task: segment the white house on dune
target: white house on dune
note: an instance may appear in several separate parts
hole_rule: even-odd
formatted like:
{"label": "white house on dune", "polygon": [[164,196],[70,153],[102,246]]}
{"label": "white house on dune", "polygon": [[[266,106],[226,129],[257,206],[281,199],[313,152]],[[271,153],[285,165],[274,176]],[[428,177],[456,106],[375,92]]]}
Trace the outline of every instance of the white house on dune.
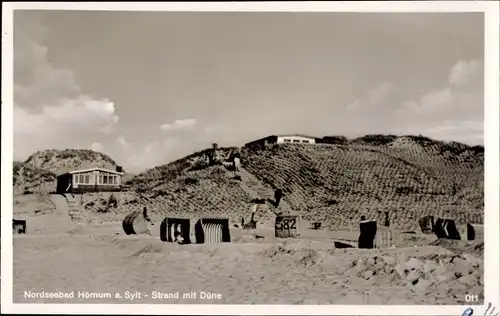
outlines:
{"label": "white house on dune", "polygon": [[296,134],[283,134],[281,135],[271,135],[245,144],[245,146],[250,148],[255,147],[264,147],[271,144],[316,144],[316,138],[311,136]]}

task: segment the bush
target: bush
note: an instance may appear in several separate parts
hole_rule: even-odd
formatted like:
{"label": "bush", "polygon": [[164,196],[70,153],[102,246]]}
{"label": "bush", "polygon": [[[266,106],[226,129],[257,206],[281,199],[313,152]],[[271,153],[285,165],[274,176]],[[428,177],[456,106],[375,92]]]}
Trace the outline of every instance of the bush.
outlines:
{"label": "bush", "polygon": [[97,208],[96,211],[96,212],[101,213],[107,213],[109,212],[109,208],[107,207],[99,207],[101,208]]}
{"label": "bush", "polygon": [[187,185],[197,185],[199,182],[199,180],[195,178],[189,177],[187,177],[184,179],[184,183]]}
{"label": "bush", "polygon": [[318,143],[335,144],[347,144],[349,141],[346,137],[342,136],[326,136],[322,138],[324,139],[319,140]]}
{"label": "bush", "polygon": [[189,169],[189,171],[196,171],[205,169],[210,166],[209,165],[206,161],[202,160],[198,160],[194,162]]}
{"label": "bush", "polygon": [[397,139],[397,136],[393,135],[383,135],[377,134],[375,135],[367,135],[353,140],[352,143],[357,143],[373,145],[377,146],[382,145],[386,145],[392,142],[396,139]]}

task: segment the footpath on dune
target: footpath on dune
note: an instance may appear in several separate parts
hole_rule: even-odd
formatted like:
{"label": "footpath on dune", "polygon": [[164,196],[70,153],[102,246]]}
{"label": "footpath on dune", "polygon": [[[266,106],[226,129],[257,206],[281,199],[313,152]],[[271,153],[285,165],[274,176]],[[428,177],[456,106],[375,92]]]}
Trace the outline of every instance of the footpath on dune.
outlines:
{"label": "footpath on dune", "polygon": [[64,233],[73,228],[75,224],[71,221],[71,217],[69,215],[69,208],[66,200],[64,196],[45,193],[43,194],[33,194],[17,196],[14,196],[13,214],[13,218],[17,220],[26,220],[27,235],[38,235],[58,233]]}
{"label": "footpath on dune", "polygon": [[53,227],[61,232],[67,232],[78,227],[77,221],[72,220],[71,214],[71,210],[75,208],[68,202],[68,198],[63,195],[57,194],[51,194],[51,199],[55,206],[54,217],[53,221],[55,221],[46,227]]}
{"label": "footpath on dune", "polygon": [[215,165],[200,170],[183,172],[173,179],[161,183],[149,190],[142,190],[125,194],[114,194],[119,197],[117,211],[125,213],[142,210],[143,206],[147,208],[155,222],[161,221],[166,216],[197,219],[202,217],[221,216],[229,218],[231,225],[241,225],[242,216],[246,222],[250,220],[251,212],[255,210],[255,218],[262,224],[271,225],[275,217],[274,213],[278,211],[283,212],[288,206],[286,202],[282,201],[277,209],[274,203],[274,190],[264,185],[244,169],[234,172],[221,165]]}
{"label": "footpath on dune", "polygon": [[29,203],[26,207],[28,209],[20,214],[15,213],[14,218],[26,220],[28,235],[61,234],[65,234],[73,232],[76,230],[82,230],[88,221],[84,219],[84,215],[78,216],[80,213],[80,208],[73,197],[67,199],[64,195],[54,194],[47,194],[39,195],[35,194],[33,198],[35,203]]}
{"label": "footpath on dune", "polygon": [[[445,143],[414,137],[399,137],[380,144],[358,141],[345,144],[331,145],[325,144],[305,145],[283,144],[270,146],[262,150],[240,149],[241,165],[239,171],[230,170],[227,166],[202,164],[206,151],[191,155],[178,161],[149,170],[135,177],[131,186],[135,192],[131,192],[126,201],[118,201],[125,212],[133,211],[144,205],[160,218],[167,215],[184,217],[221,216],[228,217],[233,225],[240,225],[242,216],[248,221],[251,212],[257,203],[256,216],[261,223],[271,224],[276,212],[294,213],[311,222],[321,222],[324,227],[335,229],[347,229],[356,227],[361,216],[380,221],[384,219],[385,212],[389,212],[391,227],[398,230],[418,230],[418,218],[427,215],[444,218],[453,218],[459,225],[483,222],[484,196],[484,151],[461,144]],[[277,210],[274,204],[274,189],[283,189],[283,197]],[[221,156],[230,150],[221,148]]]}

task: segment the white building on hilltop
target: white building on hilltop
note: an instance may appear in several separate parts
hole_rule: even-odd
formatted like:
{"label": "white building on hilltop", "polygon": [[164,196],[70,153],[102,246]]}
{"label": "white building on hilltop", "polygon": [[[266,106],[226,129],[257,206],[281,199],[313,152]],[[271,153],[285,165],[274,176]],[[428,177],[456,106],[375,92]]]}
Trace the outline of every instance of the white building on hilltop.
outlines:
{"label": "white building on hilltop", "polygon": [[251,148],[260,147],[264,147],[271,144],[316,144],[316,138],[311,136],[295,134],[283,134],[281,135],[271,135],[245,144],[245,146]]}

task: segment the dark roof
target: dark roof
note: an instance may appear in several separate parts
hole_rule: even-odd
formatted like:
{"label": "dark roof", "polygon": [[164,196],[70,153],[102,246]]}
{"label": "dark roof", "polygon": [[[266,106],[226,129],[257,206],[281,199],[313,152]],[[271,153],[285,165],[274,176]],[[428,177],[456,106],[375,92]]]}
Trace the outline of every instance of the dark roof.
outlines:
{"label": "dark roof", "polygon": [[275,136],[283,137],[290,136],[294,136],[308,138],[316,139],[318,138],[313,136],[302,134],[278,134],[276,135],[272,135]]}
{"label": "dark roof", "polygon": [[283,137],[292,136],[308,138],[314,139],[318,139],[317,137],[301,134],[274,134],[258,139],[257,139],[247,143],[245,144],[250,144],[256,142],[257,142],[268,139],[272,137]]}
{"label": "dark roof", "polygon": [[119,172],[115,170],[111,170],[103,168],[97,167],[92,167],[94,168],[83,169],[73,170],[57,175],[57,177],[68,174],[71,174],[85,172],[94,171],[96,170],[109,173],[113,173],[118,175],[122,175],[123,173],[124,172]]}

